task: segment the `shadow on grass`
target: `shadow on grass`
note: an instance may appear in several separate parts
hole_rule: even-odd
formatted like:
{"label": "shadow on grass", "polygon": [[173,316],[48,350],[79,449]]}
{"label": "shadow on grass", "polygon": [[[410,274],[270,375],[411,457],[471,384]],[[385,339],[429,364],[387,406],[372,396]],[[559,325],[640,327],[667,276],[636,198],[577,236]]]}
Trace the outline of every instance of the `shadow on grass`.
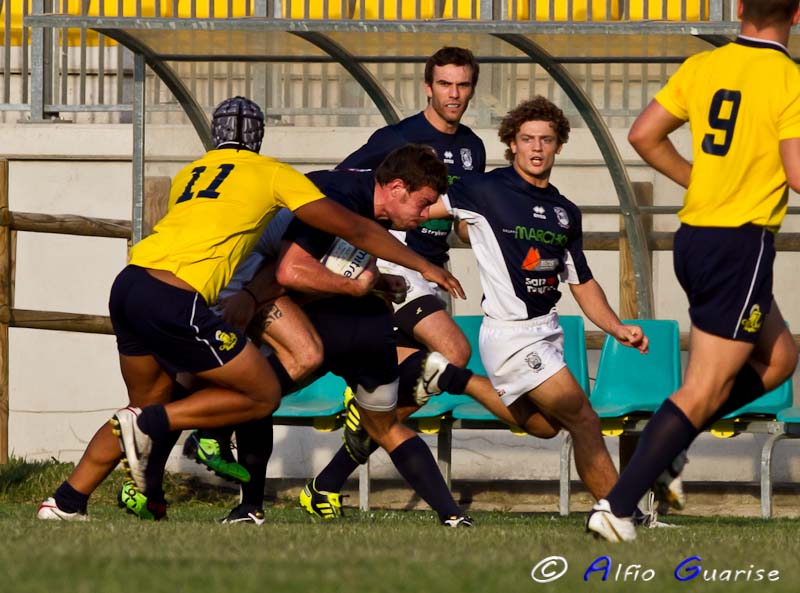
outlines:
{"label": "shadow on grass", "polygon": [[[38,503],[52,495],[61,483],[69,477],[74,468],[74,463],[63,463],[54,459],[33,461],[12,457],[6,465],[0,465],[0,502],[19,503]],[[169,502],[192,502],[202,504],[228,504],[234,500],[237,494],[232,487],[219,487],[205,483],[195,477],[182,474],[166,473],[164,481],[164,489]],[[92,495],[92,502],[103,504],[116,504],[121,485],[127,478],[122,470],[115,470],[98,488]]]}

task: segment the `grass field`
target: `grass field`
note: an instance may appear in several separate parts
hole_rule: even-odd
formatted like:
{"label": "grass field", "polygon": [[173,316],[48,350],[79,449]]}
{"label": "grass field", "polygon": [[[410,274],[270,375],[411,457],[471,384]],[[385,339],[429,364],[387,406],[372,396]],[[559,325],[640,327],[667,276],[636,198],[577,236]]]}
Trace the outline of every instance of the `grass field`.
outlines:
{"label": "grass field", "polygon": [[[595,540],[584,532],[581,515],[564,519],[552,514],[473,513],[479,527],[472,529],[449,530],[438,526],[433,513],[382,511],[361,513],[353,509],[340,522],[316,522],[288,500],[267,507],[267,523],[261,527],[217,524],[214,520],[226,514],[234,498],[201,488],[197,499],[191,497],[197,485],[170,478],[167,497],[172,501],[167,522],[151,523],[140,521],[116,508],[113,484],[120,484],[121,475],[112,477],[92,499],[89,523],[54,523],[35,520],[35,506],[56,487],[72,468],[64,464],[32,464],[15,461],[0,469],[0,529],[4,541],[0,551],[0,591],[5,593],[72,592],[91,593],[148,592],[242,593],[247,592],[413,592],[417,593],[551,591],[600,591],[797,592],[799,579],[800,519],[770,520],[680,517],[674,520],[681,528],[642,531],[634,544],[614,545]],[[534,581],[531,570],[541,582],[564,568],[554,555],[569,563],[564,575],[548,584]],[[675,576],[676,566],[692,556],[686,567]]]}

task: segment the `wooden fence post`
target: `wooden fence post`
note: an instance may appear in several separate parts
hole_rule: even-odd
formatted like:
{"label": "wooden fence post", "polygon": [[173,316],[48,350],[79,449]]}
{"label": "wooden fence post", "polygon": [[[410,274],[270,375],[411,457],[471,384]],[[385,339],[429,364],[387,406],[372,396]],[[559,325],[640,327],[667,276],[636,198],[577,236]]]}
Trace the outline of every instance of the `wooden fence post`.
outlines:
{"label": "wooden fence post", "polygon": [[166,214],[171,183],[171,178],[164,176],[159,176],[155,177],[147,177],[144,181],[143,227],[143,238],[151,233],[154,225]]}
{"label": "wooden fence post", "polygon": [[[620,279],[620,297],[619,316],[623,319],[637,319],[639,312],[634,279],[632,257],[623,219],[621,217],[620,222],[619,257]],[[632,456],[638,442],[638,435],[621,435],[619,443],[619,458],[620,470],[625,467]],[[651,182],[633,182],[634,195],[639,206],[651,206],[653,202],[653,188]],[[649,236],[652,231],[652,215],[643,215],[642,220],[645,233]],[[649,265],[652,270],[652,253],[651,253]]]}
{"label": "wooden fence post", "polygon": [[[619,257],[620,281],[620,297],[619,316],[623,319],[637,319],[639,310],[636,295],[633,263],[623,217],[620,222]],[[635,197],[639,206],[653,206],[653,188],[651,182],[632,182]],[[641,217],[644,230],[647,236],[652,232],[652,215],[644,214]],[[652,254],[648,265],[652,268]]]}
{"label": "wooden fence post", "polygon": [[9,328],[11,307],[10,298],[11,294],[10,227],[10,222],[8,192],[8,161],[0,158],[0,464],[7,464],[9,457]]}

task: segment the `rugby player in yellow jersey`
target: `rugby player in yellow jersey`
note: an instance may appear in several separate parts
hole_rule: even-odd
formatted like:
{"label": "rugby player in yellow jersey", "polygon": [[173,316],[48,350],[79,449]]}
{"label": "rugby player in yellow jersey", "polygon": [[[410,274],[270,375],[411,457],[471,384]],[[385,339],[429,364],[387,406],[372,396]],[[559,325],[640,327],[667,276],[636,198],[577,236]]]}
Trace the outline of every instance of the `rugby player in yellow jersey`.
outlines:
{"label": "rugby player in yellow jersey", "polygon": [[[691,323],[688,364],[683,385],[662,406],[648,423],[631,460],[608,496],[593,507],[586,528],[609,541],[630,541],[637,536],[630,517],[638,500],[677,456],[686,450],[699,433],[717,420],[778,386],[794,373],[798,352],[772,294],[774,238],[787,209],[787,186],[800,192],[800,72],[787,50],[791,27],[799,22],[798,0],[740,0],[738,14],[742,21],[739,38],[728,45],[688,58],[633,124],[628,138],[641,157],[658,171],[687,188],[674,245],[674,266],[678,279],[688,298]],[[693,164],[680,155],[667,136],[687,121],[691,124]]]}
{"label": "rugby player in yellow jersey", "polygon": [[[117,277],[111,290],[109,306],[130,405],[118,411],[96,434],[72,475],[37,511],[41,519],[84,519],[88,497],[117,464],[122,446],[123,461],[139,489],[144,490],[149,455],[155,442],[160,455],[179,430],[236,424],[268,416],[278,407],[281,393],[279,377],[243,333],[209,310],[241,260],[246,257],[275,213],[283,206],[293,211],[298,220],[342,238],[375,255],[417,270],[455,296],[464,296],[458,280],[404,246],[377,223],[357,215],[326,197],[304,175],[275,159],[258,155],[264,132],[264,116],[259,106],[246,98],[236,97],[223,101],[213,112],[211,127],[215,148],[180,171],[172,182],[167,215],[157,223],[153,233],[132,248],[129,264]],[[189,372],[206,381],[208,386],[179,401],[172,401],[176,372]]]}

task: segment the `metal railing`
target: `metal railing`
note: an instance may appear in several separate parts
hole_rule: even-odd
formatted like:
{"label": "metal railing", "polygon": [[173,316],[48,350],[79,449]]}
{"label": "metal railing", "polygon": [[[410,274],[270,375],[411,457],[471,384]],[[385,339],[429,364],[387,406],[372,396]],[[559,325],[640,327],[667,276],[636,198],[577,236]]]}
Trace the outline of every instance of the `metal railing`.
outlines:
{"label": "metal railing", "polygon": [[[666,17],[673,20],[721,20],[730,17],[730,0],[223,0],[0,0],[0,27],[3,33],[0,87],[0,121],[64,119],[80,122],[118,123],[130,121],[132,106],[132,76],[133,60],[131,52],[102,35],[87,30],[27,28],[21,25],[24,15],[53,12],[72,15],[201,18],[233,18],[256,16],[319,19],[388,19],[467,18],[476,19],[550,21],[621,20]],[[338,63],[296,63],[240,64],[236,63],[176,64],[175,68],[201,104],[208,109],[231,93],[258,95],[253,87],[254,67],[271,83],[257,99],[266,107],[272,125],[373,126],[384,124],[376,107]],[[626,125],[674,70],[675,64],[587,63],[568,63],[568,69],[611,125]],[[533,93],[542,94],[562,105],[569,105],[544,69],[532,63],[486,63],[476,102],[479,109],[471,109],[465,122],[473,126],[490,125],[512,105]],[[364,64],[386,88],[406,115],[424,108],[425,97],[420,89],[423,65],[419,63],[368,63]],[[148,123],[186,123],[186,118],[174,97],[151,73],[147,85]],[[572,118],[577,126],[583,125],[579,118]]]}

